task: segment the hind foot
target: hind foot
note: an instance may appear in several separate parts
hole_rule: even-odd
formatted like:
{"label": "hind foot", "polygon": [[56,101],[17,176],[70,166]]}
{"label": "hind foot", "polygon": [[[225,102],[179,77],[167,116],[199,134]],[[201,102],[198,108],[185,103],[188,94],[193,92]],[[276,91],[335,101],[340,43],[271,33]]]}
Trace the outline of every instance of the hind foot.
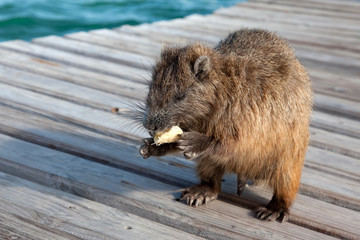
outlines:
{"label": "hind foot", "polygon": [[184,190],[181,196],[180,200],[186,200],[187,204],[187,205],[195,207],[205,204],[206,205],[211,201],[217,199],[218,195],[218,192],[217,192],[211,187],[207,185],[203,184],[199,184],[188,188]]}
{"label": "hind foot", "polygon": [[289,215],[288,210],[283,209],[275,210],[270,209],[263,207],[259,207],[254,211],[256,212],[256,216],[258,219],[270,221],[274,221],[277,219],[281,222],[285,222],[288,218]]}

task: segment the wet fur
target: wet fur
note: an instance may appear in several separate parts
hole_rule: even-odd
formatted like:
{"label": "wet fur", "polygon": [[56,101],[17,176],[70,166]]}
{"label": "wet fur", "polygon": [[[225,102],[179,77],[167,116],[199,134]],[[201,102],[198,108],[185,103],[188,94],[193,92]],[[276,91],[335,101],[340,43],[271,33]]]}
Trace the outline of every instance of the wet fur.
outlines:
{"label": "wet fur", "polygon": [[312,92],[308,75],[294,55],[294,51],[285,40],[268,31],[256,29],[244,29],[231,34],[214,48],[197,43],[184,47],[167,48],[162,51],[161,57],[154,69],[147,99],[144,121],[144,126],[152,132],[169,128],[174,125],[179,125],[185,132],[177,144],[166,144],[158,148],[148,143],[142,147],[142,155],[162,155],[179,150],[183,151],[186,158],[197,158],[197,172],[202,183],[183,193],[184,199],[198,198],[192,193],[208,187],[215,195],[220,191],[222,175],[226,172],[236,173],[243,179],[264,182],[274,190],[274,197],[266,208],[258,209],[260,218],[272,220],[281,216],[286,217],[298,191],[302,168],[309,139],[308,128],[312,105]]}

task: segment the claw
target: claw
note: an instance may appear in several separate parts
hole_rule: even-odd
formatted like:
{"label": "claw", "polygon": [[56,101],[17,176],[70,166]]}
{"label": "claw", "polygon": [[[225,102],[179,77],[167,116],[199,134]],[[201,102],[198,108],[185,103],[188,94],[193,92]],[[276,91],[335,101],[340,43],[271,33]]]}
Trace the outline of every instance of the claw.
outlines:
{"label": "claw", "polygon": [[282,223],[288,220],[289,214],[288,212],[282,212],[282,214],[281,214],[279,219],[281,223]]}
{"label": "claw", "polygon": [[268,209],[264,207],[259,207],[254,211],[256,212],[256,216],[258,219],[270,221],[274,221],[278,219],[281,222],[283,222],[287,220],[288,218],[288,213],[285,211],[281,210],[279,211]]}
{"label": "claw", "polygon": [[185,152],[184,155],[186,159],[192,159],[196,157],[198,155],[196,153],[192,152]]}
{"label": "claw", "polygon": [[177,148],[181,151],[185,151],[186,147],[184,146],[178,146]]}
{"label": "claw", "polygon": [[217,198],[217,193],[209,186],[200,184],[184,190],[184,191],[181,195],[180,200],[185,200],[187,204],[187,205],[191,206],[196,207],[200,206],[204,204],[206,205],[211,201]]}
{"label": "claw", "polygon": [[205,197],[204,204],[206,205],[211,201],[210,197]]}
{"label": "claw", "polygon": [[192,206],[195,199],[192,197],[190,197],[190,202],[188,197],[188,205],[191,206]]}

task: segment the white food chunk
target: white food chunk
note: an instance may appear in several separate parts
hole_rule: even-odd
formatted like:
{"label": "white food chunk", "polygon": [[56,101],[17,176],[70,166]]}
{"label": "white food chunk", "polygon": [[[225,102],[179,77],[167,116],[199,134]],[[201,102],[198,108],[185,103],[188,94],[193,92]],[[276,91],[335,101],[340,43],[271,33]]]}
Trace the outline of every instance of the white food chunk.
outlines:
{"label": "white food chunk", "polygon": [[155,134],[154,141],[157,146],[158,146],[165,143],[170,143],[178,141],[179,139],[178,135],[183,133],[182,129],[181,128],[177,126],[174,126],[168,130],[164,131],[160,131]]}

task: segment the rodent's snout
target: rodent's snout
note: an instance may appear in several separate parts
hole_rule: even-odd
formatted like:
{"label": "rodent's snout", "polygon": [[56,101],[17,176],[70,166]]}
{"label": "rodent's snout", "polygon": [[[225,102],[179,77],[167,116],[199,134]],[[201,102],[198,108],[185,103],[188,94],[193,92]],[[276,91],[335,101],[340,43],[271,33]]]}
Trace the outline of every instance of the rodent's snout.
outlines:
{"label": "rodent's snout", "polygon": [[152,137],[154,137],[156,132],[157,131],[148,131],[149,135]]}
{"label": "rodent's snout", "polygon": [[171,121],[169,119],[167,114],[162,113],[162,111],[161,111],[154,114],[150,114],[146,115],[146,116],[143,123],[144,127],[150,132],[148,133],[153,132],[162,131],[172,126],[173,125],[169,125]]}
{"label": "rodent's snout", "polygon": [[158,126],[154,123],[156,122],[148,119],[150,118],[147,118],[144,122],[144,127],[150,132],[156,132],[158,130]]}

